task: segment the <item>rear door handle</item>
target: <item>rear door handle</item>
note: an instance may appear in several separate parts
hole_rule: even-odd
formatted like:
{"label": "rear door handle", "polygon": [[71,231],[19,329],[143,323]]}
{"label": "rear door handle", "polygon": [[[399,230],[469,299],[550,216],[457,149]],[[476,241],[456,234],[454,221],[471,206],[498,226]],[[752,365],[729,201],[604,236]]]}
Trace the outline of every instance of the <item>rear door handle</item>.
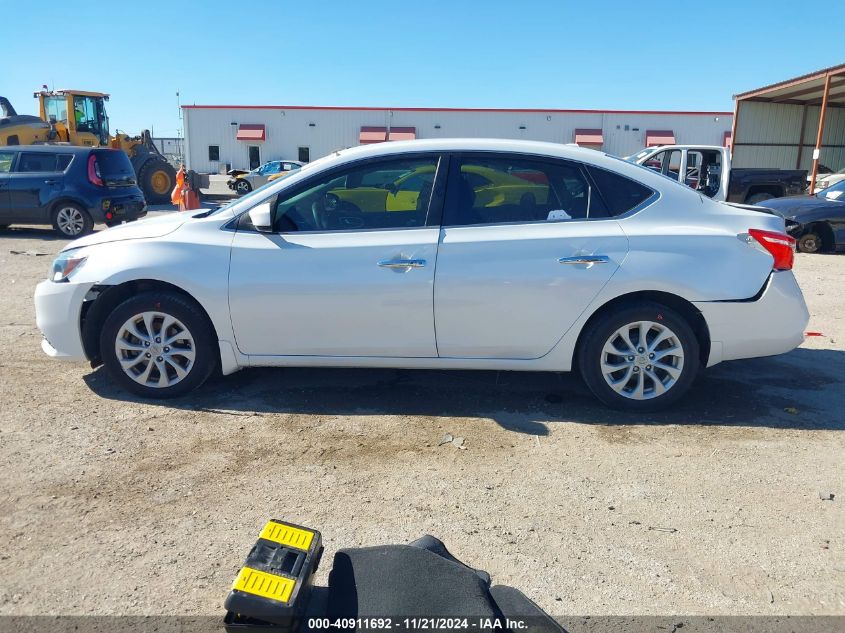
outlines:
{"label": "rear door handle", "polygon": [[426,264],[426,260],[420,259],[401,259],[397,260],[382,260],[377,263],[379,267],[395,269],[420,268],[425,267]]}
{"label": "rear door handle", "polygon": [[609,263],[609,257],[602,255],[582,255],[584,256],[565,257],[557,259],[560,264],[588,264]]}
{"label": "rear door handle", "polygon": [[44,181],[45,184],[52,185],[57,184],[58,181],[50,179],[48,179]]}

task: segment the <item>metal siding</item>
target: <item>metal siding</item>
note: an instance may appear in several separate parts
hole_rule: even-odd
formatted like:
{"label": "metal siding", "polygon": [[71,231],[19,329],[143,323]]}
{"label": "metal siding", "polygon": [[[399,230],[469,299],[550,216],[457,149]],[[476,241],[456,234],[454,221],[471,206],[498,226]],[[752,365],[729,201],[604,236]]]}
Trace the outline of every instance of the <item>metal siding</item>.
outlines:
{"label": "metal siding", "polygon": [[[366,126],[415,127],[419,138],[485,137],[538,140],[572,144],[576,127],[602,129],[605,141],[603,151],[622,156],[629,155],[644,147],[646,129],[672,129],[678,142],[721,146],[724,132],[731,129],[731,116],[710,114],[672,114],[580,112],[501,112],[350,110],[288,110],[277,108],[186,108],[184,112],[186,158],[188,166],[196,171],[218,173],[221,163],[230,163],[232,167],[241,168],[248,164],[248,145],[260,145],[262,162],[275,159],[296,159],[298,146],[309,147],[312,161],[335,150],[357,145],[360,128]],[[267,141],[254,143],[235,140],[237,126],[230,123],[263,123],[267,130]],[[208,145],[220,145],[220,161],[212,163],[208,159]]]}

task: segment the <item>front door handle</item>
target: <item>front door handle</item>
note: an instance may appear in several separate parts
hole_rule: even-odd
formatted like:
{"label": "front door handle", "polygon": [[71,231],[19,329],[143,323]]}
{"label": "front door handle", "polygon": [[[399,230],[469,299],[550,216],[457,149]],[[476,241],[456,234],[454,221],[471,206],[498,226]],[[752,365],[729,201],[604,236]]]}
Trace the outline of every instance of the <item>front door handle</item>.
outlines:
{"label": "front door handle", "polygon": [[582,255],[584,256],[565,257],[557,259],[560,264],[592,264],[605,263],[609,262],[609,257],[602,255]]}
{"label": "front door handle", "polygon": [[58,181],[50,179],[48,179],[44,181],[45,184],[52,185],[57,184]]}
{"label": "front door handle", "polygon": [[420,268],[424,267],[426,264],[426,260],[420,259],[401,259],[397,260],[382,260],[377,263],[379,267],[395,269]]}

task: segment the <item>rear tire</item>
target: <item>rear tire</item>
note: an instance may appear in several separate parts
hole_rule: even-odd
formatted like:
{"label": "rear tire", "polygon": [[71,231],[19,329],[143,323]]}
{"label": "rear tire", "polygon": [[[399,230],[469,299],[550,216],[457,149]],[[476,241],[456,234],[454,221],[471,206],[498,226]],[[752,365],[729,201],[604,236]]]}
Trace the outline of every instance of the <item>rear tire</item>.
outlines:
{"label": "rear tire", "polygon": [[655,411],[671,405],[683,396],[693,383],[700,364],[699,343],[690,325],[677,312],[657,303],[641,301],[604,313],[593,323],[579,346],[578,355],[581,374],[588,387],[601,402],[615,409],[637,412]]}
{"label": "rear tire", "polygon": [[213,326],[201,308],[192,300],[178,293],[167,291],[148,291],[128,299],[116,307],[106,319],[100,334],[100,355],[107,370],[115,382],[125,389],[145,398],[165,399],[181,396],[202,385],[213,372],[218,363],[217,346]]}
{"label": "rear tire", "polygon": [[63,202],[56,205],[52,213],[52,224],[54,229],[63,237],[73,239],[92,233],[94,224],[92,219],[89,213],[79,205],[69,202]]}
{"label": "rear tire", "polygon": [[749,196],[746,200],[746,204],[754,205],[766,200],[776,197],[768,193],[760,193]]}
{"label": "rear tire", "polygon": [[797,247],[800,252],[807,253],[817,253],[823,251],[823,240],[819,234],[812,232],[808,232],[801,236],[797,241]]}
{"label": "rear tire", "polygon": [[171,202],[170,196],[175,185],[176,171],[170,164],[161,159],[150,159],[143,165],[138,173],[138,182],[146,200],[147,204],[167,204]]}

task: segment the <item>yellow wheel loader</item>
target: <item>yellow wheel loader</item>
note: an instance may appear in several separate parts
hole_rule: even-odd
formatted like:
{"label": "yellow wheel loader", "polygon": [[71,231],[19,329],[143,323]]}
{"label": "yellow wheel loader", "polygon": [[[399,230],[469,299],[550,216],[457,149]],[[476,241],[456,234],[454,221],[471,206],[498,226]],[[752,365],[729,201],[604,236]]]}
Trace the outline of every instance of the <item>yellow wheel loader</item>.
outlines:
{"label": "yellow wheel loader", "polygon": [[7,98],[0,97],[0,145],[24,145],[48,143],[65,143],[78,146],[100,146],[120,149],[127,153],[136,172],[138,183],[144,194],[148,204],[165,204],[170,202],[170,195],[175,183],[175,170],[155,146],[147,129],[134,137],[118,132],[112,136],[109,131],[109,122],[104,103],[109,99],[109,94],[74,90],[42,91],[34,93],[39,102],[39,116],[18,115]]}

